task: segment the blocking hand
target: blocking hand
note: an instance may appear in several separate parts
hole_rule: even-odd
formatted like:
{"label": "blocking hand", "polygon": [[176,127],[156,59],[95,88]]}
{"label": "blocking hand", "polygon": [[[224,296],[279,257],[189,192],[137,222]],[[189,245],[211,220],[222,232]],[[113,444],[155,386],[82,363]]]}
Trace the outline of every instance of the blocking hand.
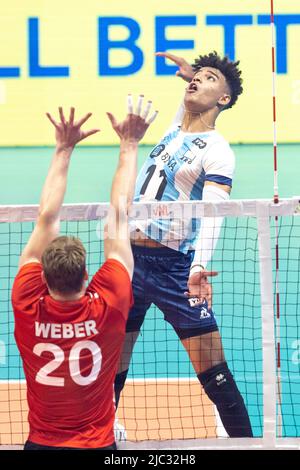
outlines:
{"label": "blocking hand", "polygon": [[135,142],[139,142],[144,136],[146,131],[157,115],[159,111],[155,111],[153,115],[148,119],[147,119],[150,111],[152,102],[149,100],[143,112],[142,108],[144,96],[142,95],[139,96],[136,110],[134,113],[133,106],[133,102],[132,95],[129,94],[127,101],[128,113],[124,121],[118,122],[112,114],[108,112],[107,114],[109,118],[113,128],[120,138],[120,139],[124,141]]}
{"label": "blocking hand", "polygon": [[73,150],[76,144],[86,138],[100,131],[100,129],[94,129],[87,131],[83,131],[81,128],[84,123],[91,117],[92,113],[88,113],[82,118],[77,121],[74,121],[75,112],[75,108],[71,107],[70,111],[69,120],[65,118],[62,107],[59,107],[60,122],[58,122],[54,119],[50,113],[46,113],[46,115],[55,128],[56,146],[58,150]]}

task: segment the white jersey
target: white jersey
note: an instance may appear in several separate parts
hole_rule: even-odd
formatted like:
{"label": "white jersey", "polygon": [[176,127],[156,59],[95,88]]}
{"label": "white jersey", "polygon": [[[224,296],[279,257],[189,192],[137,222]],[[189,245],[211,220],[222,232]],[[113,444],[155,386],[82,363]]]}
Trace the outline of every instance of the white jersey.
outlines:
{"label": "white jersey", "polygon": [[[203,133],[195,133],[183,132],[178,124],[173,124],[161,141],[151,152],[144,164],[137,178],[134,201],[148,202],[159,201],[178,201],[201,200],[205,181],[210,181],[225,185],[232,186],[235,163],[235,157],[229,145],[221,135],[216,130]],[[138,229],[143,232],[146,236],[171,248],[185,253],[191,249],[195,249],[196,240],[200,227],[200,220],[193,218],[187,219],[181,216],[170,219],[151,219],[131,222],[131,230]]]}

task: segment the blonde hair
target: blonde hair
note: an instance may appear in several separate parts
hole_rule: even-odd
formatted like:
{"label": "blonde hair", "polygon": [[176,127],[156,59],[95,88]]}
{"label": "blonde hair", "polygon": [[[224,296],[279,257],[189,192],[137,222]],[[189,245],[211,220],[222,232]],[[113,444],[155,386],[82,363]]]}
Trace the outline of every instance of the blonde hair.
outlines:
{"label": "blonde hair", "polygon": [[82,289],[86,268],[86,251],[81,241],[73,236],[60,236],[53,240],[45,250],[42,256],[42,264],[46,281],[50,289],[59,293],[66,294],[78,293]]}

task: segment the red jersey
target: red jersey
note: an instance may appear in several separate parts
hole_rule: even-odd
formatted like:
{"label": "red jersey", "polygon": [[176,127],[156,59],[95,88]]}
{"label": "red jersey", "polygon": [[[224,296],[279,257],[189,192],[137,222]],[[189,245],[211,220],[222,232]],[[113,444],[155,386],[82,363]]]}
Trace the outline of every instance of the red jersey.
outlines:
{"label": "red jersey", "polygon": [[88,287],[85,295],[78,300],[65,302],[57,301],[50,296],[46,286],[41,277],[42,267],[40,263],[28,263],[22,267],[15,278],[12,294],[12,302],[15,319],[15,338],[22,358],[27,384],[27,395],[29,410],[30,441],[41,445],[86,448],[105,447],[115,442],[113,429],[115,412],[113,386],[125,335],[125,327],[129,310],[133,302],[130,277],[124,266],[116,260],[108,259],[94,276]]}

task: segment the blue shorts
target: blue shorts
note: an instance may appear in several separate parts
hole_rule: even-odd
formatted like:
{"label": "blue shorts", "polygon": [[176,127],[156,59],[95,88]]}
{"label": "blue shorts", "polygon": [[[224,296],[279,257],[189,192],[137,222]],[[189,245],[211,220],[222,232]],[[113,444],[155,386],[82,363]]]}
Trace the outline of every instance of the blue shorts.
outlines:
{"label": "blue shorts", "polygon": [[189,300],[184,294],[187,290],[187,285],[190,268],[194,255],[194,250],[185,254],[166,247],[162,248],[154,248],[132,245],[135,265],[132,282],[134,298],[134,304],[129,314],[126,329],[127,332],[139,331],[143,323],[147,311],[153,302],[163,313],[166,321],[171,324],[181,339],[205,334],[214,331],[218,331],[218,327],[212,310],[208,309],[207,302],[193,307],[190,305]]}

